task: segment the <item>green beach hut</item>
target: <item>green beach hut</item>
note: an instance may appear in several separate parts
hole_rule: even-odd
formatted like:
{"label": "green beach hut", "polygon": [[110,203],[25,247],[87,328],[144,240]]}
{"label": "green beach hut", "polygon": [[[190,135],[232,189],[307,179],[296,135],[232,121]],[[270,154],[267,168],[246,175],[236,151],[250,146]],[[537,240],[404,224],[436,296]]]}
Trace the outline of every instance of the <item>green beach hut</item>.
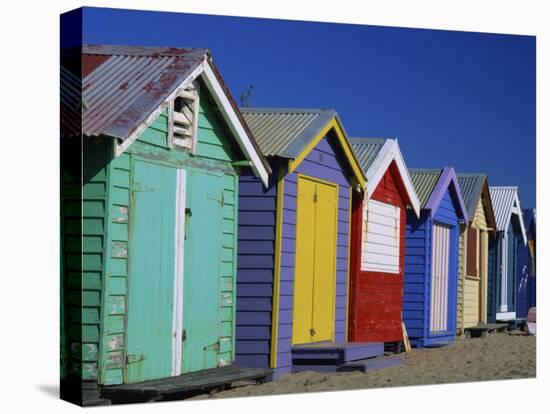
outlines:
{"label": "green beach hut", "polygon": [[231,365],[234,359],[238,178],[241,166],[250,167],[265,185],[271,171],[214,64],[208,50],[202,49],[88,45],[62,53],[61,84],[61,160],[62,322],[61,326],[62,378],[85,388],[97,389],[111,385],[136,383]]}

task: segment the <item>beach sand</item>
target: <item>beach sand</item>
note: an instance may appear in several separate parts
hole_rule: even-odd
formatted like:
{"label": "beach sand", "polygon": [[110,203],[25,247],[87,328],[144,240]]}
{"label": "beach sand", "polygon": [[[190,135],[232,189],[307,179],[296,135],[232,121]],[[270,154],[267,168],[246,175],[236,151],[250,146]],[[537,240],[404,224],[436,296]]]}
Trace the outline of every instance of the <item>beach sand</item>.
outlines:
{"label": "beach sand", "polygon": [[535,337],[516,332],[491,334],[485,338],[459,339],[452,345],[436,349],[414,349],[409,353],[402,353],[403,362],[400,366],[388,368],[373,372],[329,373],[318,373],[310,371],[286,375],[273,382],[257,385],[246,385],[210,395],[200,395],[192,399],[270,395],[292,393],[330,391],[413,385],[450,383],[507,379],[514,379],[536,377],[536,342]]}

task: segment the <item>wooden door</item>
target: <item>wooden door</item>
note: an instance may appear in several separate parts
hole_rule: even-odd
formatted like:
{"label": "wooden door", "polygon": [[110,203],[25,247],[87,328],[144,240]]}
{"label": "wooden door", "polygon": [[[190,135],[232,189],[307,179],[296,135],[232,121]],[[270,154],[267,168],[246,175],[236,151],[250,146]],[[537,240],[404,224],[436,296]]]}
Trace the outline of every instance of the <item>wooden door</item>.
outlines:
{"label": "wooden door", "polygon": [[450,231],[450,227],[435,222],[433,226],[432,247],[431,284],[430,311],[430,332],[441,332],[448,330],[449,281]]}
{"label": "wooden door", "polygon": [[176,367],[179,363],[181,343],[175,340],[181,333],[177,320],[176,310],[181,289],[181,267],[177,267],[183,252],[177,249],[178,239],[183,238],[178,206],[182,203],[185,183],[185,171],[144,162],[136,161],[134,165],[130,219],[131,223],[129,254],[129,273],[126,360],[126,375],[125,382],[130,383],[178,375]]}
{"label": "wooden door", "polygon": [[223,174],[209,173],[198,171],[189,171],[187,182],[187,198],[185,248],[185,265],[183,296],[183,343],[182,372],[186,373],[216,367],[219,348],[220,272],[221,260],[223,185]]}
{"label": "wooden door", "polygon": [[331,340],[333,335],[334,325],[335,290],[336,236],[338,191],[336,186],[306,177],[299,176],[298,183],[295,279],[294,284],[294,302],[292,340],[293,344],[297,344]]}

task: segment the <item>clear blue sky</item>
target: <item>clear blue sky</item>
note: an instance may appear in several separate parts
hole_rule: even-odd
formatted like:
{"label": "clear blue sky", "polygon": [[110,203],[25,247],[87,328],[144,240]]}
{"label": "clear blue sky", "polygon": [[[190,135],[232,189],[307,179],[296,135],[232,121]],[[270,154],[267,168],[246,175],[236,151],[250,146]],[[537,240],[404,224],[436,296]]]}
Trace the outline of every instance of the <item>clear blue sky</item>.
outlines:
{"label": "clear blue sky", "polygon": [[447,165],[454,166],[457,172],[487,172],[492,185],[519,185],[522,207],[535,207],[535,37],[322,23],[91,8],[84,10],[83,43],[204,47],[211,49],[215,61],[235,98],[253,84],[252,106],[333,108],[337,110],[349,135],[353,137],[397,137],[408,167],[437,168]]}

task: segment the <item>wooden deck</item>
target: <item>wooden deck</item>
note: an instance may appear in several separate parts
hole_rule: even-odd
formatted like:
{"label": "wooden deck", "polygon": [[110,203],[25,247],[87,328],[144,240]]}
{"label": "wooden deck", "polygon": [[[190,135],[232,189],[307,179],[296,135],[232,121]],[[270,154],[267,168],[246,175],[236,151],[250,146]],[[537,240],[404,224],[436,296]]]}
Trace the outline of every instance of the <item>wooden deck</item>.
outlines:
{"label": "wooden deck", "polygon": [[473,327],[465,328],[464,331],[469,334],[471,338],[481,337],[485,337],[488,333],[501,332],[508,328],[508,323],[490,323],[488,324],[479,324]]}
{"label": "wooden deck", "polygon": [[501,321],[497,320],[497,323],[507,324],[508,326],[508,330],[512,330],[521,329],[525,326],[526,322],[526,318],[514,318],[509,320]]}
{"label": "wooden deck", "polygon": [[264,382],[272,373],[272,369],[254,368],[243,368],[233,365],[184,374],[179,376],[130,384],[103,387],[101,391],[102,397],[110,399],[115,403],[118,401],[123,402],[153,401],[167,399],[171,397],[185,398],[185,394],[193,395],[199,392],[207,392],[218,389],[225,389],[231,387],[231,384],[240,381],[247,381]]}

